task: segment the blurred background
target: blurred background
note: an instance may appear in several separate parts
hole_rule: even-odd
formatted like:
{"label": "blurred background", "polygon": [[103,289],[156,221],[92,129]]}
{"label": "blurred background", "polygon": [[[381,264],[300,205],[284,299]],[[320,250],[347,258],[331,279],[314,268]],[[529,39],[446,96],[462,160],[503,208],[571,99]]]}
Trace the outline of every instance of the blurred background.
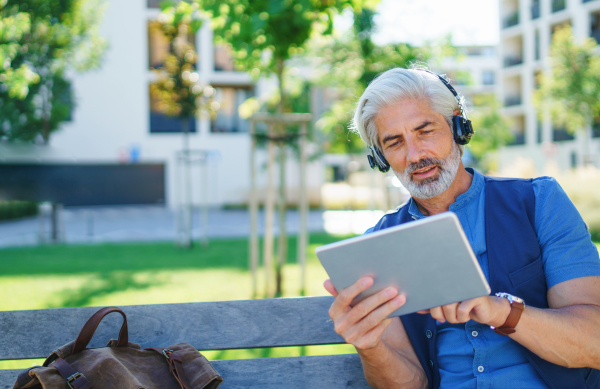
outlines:
{"label": "blurred background", "polygon": [[[0,310],[165,303],[326,294],[321,284],[327,277],[314,254],[315,247],[363,232],[387,212],[410,198],[396,177],[369,169],[363,142],[349,129],[355,103],[370,81],[387,69],[421,63],[448,77],[463,96],[476,133],[463,158],[465,164],[489,175],[518,177],[555,176],[588,223],[593,241],[600,241],[600,0],[432,0],[416,2],[405,0],[221,0],[158,1],[154,0],[0,0]],[[331,352],[320,347],[295,350],[256,350],[216,352],[208,358],[251,357]],[[259,117],[280,118],[292,113],[303,114],[307,129],[294,120],[273,125]],[[261,236],[257,257],[252,257],[252,234]],[[25,362],[0,362],[0,366],[16,367]],[[335,346],[340,353],[353,349]]]}

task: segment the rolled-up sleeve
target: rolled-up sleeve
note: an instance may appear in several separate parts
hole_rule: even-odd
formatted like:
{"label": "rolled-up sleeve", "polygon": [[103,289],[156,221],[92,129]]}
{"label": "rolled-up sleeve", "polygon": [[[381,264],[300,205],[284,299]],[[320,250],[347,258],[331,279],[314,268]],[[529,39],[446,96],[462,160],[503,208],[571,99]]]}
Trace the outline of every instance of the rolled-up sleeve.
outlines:
{"label": "rolled-up sleeve", "polygon": [[590,276],[600,276],[600,260],[596,245],[591,241],[591,237],[584,221],[573,203],[562,188],[554,178],[546,177],[541,177],[533,180],[533,187],[536,200],[535,211],[535,225],[539,243],[542,251],[542,257],[548,288],[565,281],[576,278]]}

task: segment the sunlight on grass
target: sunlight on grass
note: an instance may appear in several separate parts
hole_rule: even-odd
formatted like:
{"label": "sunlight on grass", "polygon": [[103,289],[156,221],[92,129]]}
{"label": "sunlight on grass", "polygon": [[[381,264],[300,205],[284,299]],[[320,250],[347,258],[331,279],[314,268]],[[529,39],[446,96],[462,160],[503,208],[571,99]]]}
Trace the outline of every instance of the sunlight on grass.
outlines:
{"label": "sunlight on grass", "polygon": [[[177,248],[168,243],[80,245],[66,246],[43,246],[0,250],[0,297],[0,311],[88,306],[120,306],[144,304],[159,304],[250,299],[252,281],[248,266],[248,241],[244,239],[212,240],[208,248],[197,246],[188,251]],[[208,359],[234,359],[302,356],[355,353],[351,345],[333,345],[236,350],[202,351]],[[327,275],[313,252],[317,247],[343,238],[325,234],[312,235],[308,254],[306,270],[306,296],[328,295],[322,285]],[[290,238],[288,262],[284,268],[283,277],[283,297],[300,297],[300,267],[295,260],[295,238]],[[44,359],[29,359],[14,361],[0,361],[0,369],[21,369],[43,364]],[[264,296],[264,268],[258,270],[259,297]]]}

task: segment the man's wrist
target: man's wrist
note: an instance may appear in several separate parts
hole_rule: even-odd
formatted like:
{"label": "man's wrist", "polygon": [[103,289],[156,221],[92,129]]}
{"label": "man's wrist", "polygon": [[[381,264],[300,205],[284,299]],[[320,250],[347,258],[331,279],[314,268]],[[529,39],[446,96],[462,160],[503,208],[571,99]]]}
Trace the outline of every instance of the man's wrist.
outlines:
{"label": "man's wrist", "polygon": [[491,326],[496,328],[500,327],[505,323],[509,316],[511,311],[511,304],[508,299],[502,297],[492,296],[492,300],[493,299],[496,306],[495,309],[496,314],[493,321],[487,324]]}

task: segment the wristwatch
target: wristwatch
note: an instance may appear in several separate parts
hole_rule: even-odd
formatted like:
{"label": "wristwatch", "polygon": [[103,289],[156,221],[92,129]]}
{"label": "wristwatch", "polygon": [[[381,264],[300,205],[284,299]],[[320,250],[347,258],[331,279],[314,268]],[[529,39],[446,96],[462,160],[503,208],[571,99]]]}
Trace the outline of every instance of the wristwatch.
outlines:
{"label": "wristwatch", "polygon": [[499,334],[504,335],[508,335],[517,332],[515,328],[518,322],[525,307],[525,303],[523,299],[506,293],[495,293],[496,296],[508,299],[511,305],[511,310],[505,322],[502,326],[498,327],[490,326],[490,328]]}

